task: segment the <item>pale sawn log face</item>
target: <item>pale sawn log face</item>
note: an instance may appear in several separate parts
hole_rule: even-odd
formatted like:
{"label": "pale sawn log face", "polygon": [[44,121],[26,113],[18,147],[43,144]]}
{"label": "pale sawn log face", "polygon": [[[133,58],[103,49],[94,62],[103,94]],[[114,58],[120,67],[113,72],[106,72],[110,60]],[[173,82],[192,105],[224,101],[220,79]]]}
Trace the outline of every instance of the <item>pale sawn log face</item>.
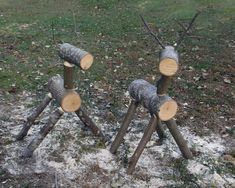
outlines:
{"label": "pale sawn log face", "polygon": [[165,48],[160,51],[159,60],[160,58],[159,69],[160,73],[166,76],[172,76],[176,74],[179,68],[179,61],[178,54],[174,47],[170,46],[166,46]]}
{"label": "pale sawn log face", "polygon": [[85,70],[88,69],[89,69],[93,62],[93,56],[89,53],[85,51],[67,43],[65,43],[60,45],[59,46],[59,56],[66,61],[67,61],[72,64],[76,65]]}
{"label": "pale sawn log face", "polygon": [[[130,84],[129,89],[130,96],[137,102],[143,105],[152,114],[158,115],[161,120],[165,121],[172,118],[176,114],[177,108],[175,108],[175,101],[170,98],[170,97],[166,95],[162,96],[158,96],[157,93],[157,88],[153,85],[146,81],[141,79],[137,79],[139,80],[135,80]],[[173,105],[170,105],[172,101]]]}
{"label": "pale sawn log face", "polygon": [[81,99],[80,97],[75,91],[71,90],[66,90],[64,87],[64,82],[63,78],[59,75],[57,75],[52,77],[51,77],[48,82],[48,89],[52,96],[60,105],[62,107],[64,111],[69,112],[73,112],[79,109],[81,105]]}

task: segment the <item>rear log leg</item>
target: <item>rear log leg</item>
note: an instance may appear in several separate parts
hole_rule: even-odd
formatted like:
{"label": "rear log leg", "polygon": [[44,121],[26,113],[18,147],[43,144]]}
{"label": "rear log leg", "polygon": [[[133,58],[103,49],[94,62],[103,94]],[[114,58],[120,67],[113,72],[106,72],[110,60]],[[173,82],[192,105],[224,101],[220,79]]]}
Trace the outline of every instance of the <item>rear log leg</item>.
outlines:
{"label": "rear log leg", "polygon": [[143,151],[146,145],[150,139],[152,135],[156,128],[157,123],[157,119],[158,119],[154,114],[151,118],[151,119],[148,126],[145,131],[143,136],[137,147],[137,148],[131,158],[130,157],[129,166],[127,172],[128,175],[132,174],[134,170],[139,158]]}
{"label": "rear log leg", "polygon": [[166,135],[161,121],[159,117],[158,119],[156,129],[157,135],[158,133],[159,140],[158,141],[158,145],[162,145],[163,140],[166,138]]}
{"label": "rear log leg", "polygon": [[176,121],[174,119],[170,119],[172,120],[169,120],[165,122],[169,130],[178,146],[184,158],[188,159],[192,159],[193,158],[193,154],[192,153],[188,147],[187,145],[187,141],[185,140],[180,132],[177,127]]}
{"label": "rear log leg", "polygon": [[28,131],[34,122],[37,117],[41,114],[44,109],[45,109],[52,99],[52,96],[49,92],[41,102],[39,105],[27,119],[26,123],[23,126],[23,127],[19,133],[16,137],[16,140],[21,140],[27,135]]}
{"label": "rear log leg", "polygon": [[102,141],[105,142],[107,141],[107,139],[104,135],[100,129],[101,128],[98,128],[92,120],[81,107],[80,109],[79,109],[76,111],[75,112],[76,114],[79,118],[84,124],[84,125],[88,127],[95,136],[97,136],[101,137]]}
{"label": "rear log leg", "polygon": [[58,108],[56,111],[51,114],[48,121],[46,125],[42,127],[40,131],[38,136],[33,139],[25,149],[22,154],[22,157],[31,157],[33,153],[37,148],[46,136],[53,128],[58,121],[60,119],[64,112],[62,109],[63,108]]}
{"label": "rear log leg", "polygon": [[121,143],[130,123],[133,118],[135,112],[138,105],[138,103],[133,100],[132,100],[127,112],[127,113],[120,129],[116,137],[111,146],[110,151],[112,154],[116,153],[117,150]]}

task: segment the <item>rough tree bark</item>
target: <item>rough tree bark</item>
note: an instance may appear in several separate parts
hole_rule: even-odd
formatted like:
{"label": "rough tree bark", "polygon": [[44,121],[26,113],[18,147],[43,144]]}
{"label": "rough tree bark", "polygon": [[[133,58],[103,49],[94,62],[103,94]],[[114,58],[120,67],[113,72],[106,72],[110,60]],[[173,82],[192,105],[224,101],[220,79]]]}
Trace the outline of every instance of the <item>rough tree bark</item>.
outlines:
{"label": "rough tree bark", "polygon": [[166,137],[162,123],[160,119],[161,118],[156,118],[158,119],[156,129],[157,135],[158,133],[159,141],[162,142],[162,140],[166,138]]}
{"label": "rough tree bark", "polygon": [[31,157],[36,148],[37,148],[46,136],[53,128],[63,114],[65,112],[61,109],[63,108],[58,108],[55,112],[51,114],[47,123],[45,126],[43,126],[39,133],[29,144],[25,149],[22,154],[22,157]]}
{"label": "rough tree bark", "polygon": [[112,154],[116,153],[117,150],[121,143],[130,123],[133,118],[135,112],[138,105],[138,103],[133,100],[132,100],[127,112],[127,113],[123,122],[120,129],[111,146],[110,151]]}
{"label": "rough tree bark", "polygon": [[158,116],[161,120],[166,121],[174,117],[177,111],[177,103],[167,95],[159,96],[157,94],[157,88],[153,85],[144,80],[140,79],[132,82],[129,87],[129,92],[131,97],[137,102],[141,104],[146,108],[148,109],[151,114],[154,114]]}
{"label": "rough tree bark", "polygon": [[99,136],[102,140],[102,141],[106,142],[107,140],[107,139],[104,135],[100,129],[101,128],[98,128],[92,120],[81,107],[79,110],[75,111],[76,114],[79,118],[84,124],[84,125],[88,127],[95,136]]}
{"label": "rough tree bark", "polygon": [[79,94],[72,90],[66,90],[64,87],[64,81],[60,75],[56,75],[58,76],[51,77],[48,82],[48,88],[53,98],[57,99],[56,100],[60,105],[64,111],[69,112],[73,112],[79,109],[81,105],[81,99],[79,95]]}
{"label": "rough tree bark", "polygon": [[188,159],[192,159],[193,157],[192,153],[188,147],[187,144],[186,140],[185,140],[180,132],[177,127],[176,123],[174,119],[170,119],[172,120],[166,121],[166,124],[169,130],[177,144],[180,150],[183,155],[184,158]]}
{"label": "rough tree bark", "polygon": [[85,70],[89,69],[93,62],[93,56],[89,53],[85,51],[67,43],[64,43],[59,45],[59,56],[66,61],[68,61],[70,63],[74,64],[78,66],[84,70]]}
{"label": "rough tree bark", "polygon": [[130,157],[129,166],[127,172],[127,174],[132,174],[134,170],[138,160],[144,149],[146,145],[150,139],[153,133],[156,129],[157,122],[157,118],[154,114],[151,118],[151,119],[148,126],[145,131],[144,134],[135,151],[131,158]]}
{"label": "rough tree bark", "polygon": [[23,126],[23,127],[20,132],[16,137],[16,140],[21,140],[27,135],[28,131],[34,122],[35,120],[42,112],[50,102],[52,100],[52,96],[49,92],[44,98],[39,105],[27,119],[26,123]]}

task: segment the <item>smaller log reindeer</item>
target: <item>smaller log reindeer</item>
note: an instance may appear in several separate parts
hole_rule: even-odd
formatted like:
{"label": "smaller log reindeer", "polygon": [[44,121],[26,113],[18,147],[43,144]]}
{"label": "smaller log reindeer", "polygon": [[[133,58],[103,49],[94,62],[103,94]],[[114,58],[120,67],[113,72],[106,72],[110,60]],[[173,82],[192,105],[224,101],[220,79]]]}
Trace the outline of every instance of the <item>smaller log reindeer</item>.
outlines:
{"label": "smaller log reindeer", "polygon": [[167,93],[170,82],[172,78],[177,72],[179,68],[179,63],[178,54],[176,49],[182,42],[185,37],[188,33],[200,12],[197,12],[189,24],[187,28],[183,27],[184,28],[184,32],[178,40],[175,46],[164,46],[158,36],[153,33],[144,19],[140,14],[140,17],[144,25],[148,31],[155,39],[162,49],[159,56],[160,63],[159,64],[159,70],[161,74],[160,78],[157,82],[155,86],[142,79],[134,80],[129,86],[129,93],[132,99],[126,115],[117,135],[114,140],[109,151],[114,154],[117,150],[120,145],[137,108],[139,105],[143,105],[149,112],[151,116],[149,123],[134,153],[129,161],[129,166],[127,170],[127,174],[132,174],[134,170],[139,158],[151,136],[155,130],[156,130],[160,140],[164,139],[166,137],[162,125],[162,121],[164,121],[177,144],[181,152],[186,159],[190,159],[193,157],[192,153],[188,147],[186,141],[178,129],[176,122],[173,118],[176,114],[177,110],[177,103],[173,99],[169,97]]}
{"label": "smaller log reindeer", "polygon": [[54,76],[49,79],[48,84],[48,88],[49,92],[33,112],[27,119],[16,139],[21,140],[26,136],[30,128],[33,124],[36,119],[54,98],[59,105],[60,106],[50,116],[48,120],[47,124],[42,127],[38,135],[30,142],[22,153],[22,157],[31,157],[34,151],[40,144],[46,136],[53,128],[58,121],[65,112],[75,112],[81,121],[91,130],[94,135],[101,137],[101,140],[105,142],[107,139],[101,131],[88,116],[81,106],[81,99],[79,94],[74,90],[73,79],[73,74],[74,64],[84,70],[86,70],[90,68],[93,62],[93,56],[89,53],[67,43],[59,45],[59,55],[64,61],[64,79],[59,75]]}

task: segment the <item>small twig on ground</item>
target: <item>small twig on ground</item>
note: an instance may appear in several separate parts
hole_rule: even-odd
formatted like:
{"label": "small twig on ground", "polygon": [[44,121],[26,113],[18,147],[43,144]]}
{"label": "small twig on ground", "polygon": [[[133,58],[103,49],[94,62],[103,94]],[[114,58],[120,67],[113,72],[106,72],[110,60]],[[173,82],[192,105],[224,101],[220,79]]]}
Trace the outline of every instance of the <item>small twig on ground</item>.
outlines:
{"label": "small twig on ground", "polygon": [[55,41],[55,37],[54,28],[54,24],[53,19],[51,23],[52,35],[52,39],[54,43]]}
{"label": "small twig on ground", "polygon": [[162,48],[164,49],[165,47],[161,41],[156,34],[153,33],[146,22],[141,14],[139,15],[144,25],[148,31],[155,39]]}
{"label": "small twig on ground", "polygon": [[56,171],[55,174],[55,188],[58,188],[58,176]]}
{"label": "small twig on ground", "polygon": [[77,25],[76,20],[76,16],[73,10],[72,11],[73,17],[74,27],[74,31],[77,36],[78,38],[79,36],[79,32],[77,32]]}

